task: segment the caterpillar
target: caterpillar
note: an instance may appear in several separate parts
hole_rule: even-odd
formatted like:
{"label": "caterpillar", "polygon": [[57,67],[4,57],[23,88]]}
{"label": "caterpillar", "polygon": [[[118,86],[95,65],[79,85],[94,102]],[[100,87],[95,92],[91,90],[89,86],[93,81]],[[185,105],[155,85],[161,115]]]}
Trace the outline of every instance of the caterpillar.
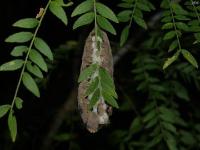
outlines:
{"label": "caterpillar", "polygon": [[[80,83],[78,89],[78,108],[79,108],[82,120],[86,127],[89,132],[94,133],[98,131],[102,126],[109,124],[109,117],[112,113],[112,107],[107,105],[103,99],[98,100],[98,104],[93,107],[93,110],[90,110],[88,106],[89,104],[89,97],[86,97],[85,94],[89,84],[89,80],[85,80],[81,82]],[[113,59],[110,45],[109,40],[106,33],[102,31],[101,32],[101,36],[97,36],[97,39],[100,45],[99,44],[99,49],[97,48],[95,38],[95,34],[94,30],[92,30],[87,38],[85,43],[84,50],[82,58],[82,62],[80,72],[84,70],[84,69],[92,64],[97,62],[101,67],[108,71],[108,72],[113,79]]]}

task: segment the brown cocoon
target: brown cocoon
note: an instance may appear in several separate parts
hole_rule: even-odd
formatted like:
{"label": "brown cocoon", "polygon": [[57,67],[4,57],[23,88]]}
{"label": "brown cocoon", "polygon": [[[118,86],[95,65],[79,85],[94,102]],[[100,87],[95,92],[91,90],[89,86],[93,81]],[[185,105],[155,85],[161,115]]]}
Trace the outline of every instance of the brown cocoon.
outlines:
{"label": "brown cocoon", "polygon": [[[88,104],[89,104],[88,97],[85,96],[85,92],[86,92],[89,85],[89,80],[85,80],[80,83],[78,89],[78,106],[80,111],[81,117],[88,130],[92,133],[94,133],[98,131],[99,127],[100,127],[109,123],[109,119],[105,122],[104,123],[100,122],[100,118],[101,118],[103,114],[105,114],[109,116],[111,111],[112,110],[110,106],[104,107],[100,100],[99,101],[97,108],[97,112],[90,110],[89,111]],[[100,65],[108,71],[113,78],[113,61],[111,49],[110,45],[109,40],[106,33],[102,31],[101,30],[102,36],[101,49],[99,50],[100,54],[100,58],[101,62]],[[92,45],[95,42],[91,39],[93,38],[94,40],[95,36],[94,31],[92,31],[87,38],[84,48],[84,50],[82,58],[82,62],[80,71],[82,71],[93,63],[93,53],[94,49]]]}

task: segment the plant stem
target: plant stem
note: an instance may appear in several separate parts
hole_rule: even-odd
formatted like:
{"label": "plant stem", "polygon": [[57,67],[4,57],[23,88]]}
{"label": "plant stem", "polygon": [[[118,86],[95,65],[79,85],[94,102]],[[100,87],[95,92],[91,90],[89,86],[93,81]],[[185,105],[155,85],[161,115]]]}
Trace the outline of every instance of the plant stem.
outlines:
{"label": "plant stem", "polygon": [[14,96],[12,102],[10,110],[10,112],[12,112],[15,102],[16,98],[18,94],[19,88],[21,84],[23,75],[25,71],[25,69],[29,56],[31,50],[34,43],[34,41],[36,37],[37,34],[42,22],[48,8],[51,2],[51,0],[49,0],[43,12],[43,13],[40,18],[37,28],[36,28],[29,46],[28,51],[26,55],[25,59],[20,75],[16,88]]}
{"label": "plant stem", "polygon": [[134,17],[135,10],[137,6],[137,1],[139,0],[136,0],[135,3],[135,4],[132,11],[130,21],[128,26],[130,29],[133,19],[133,15]]}
{"label": "plant stem", "polygon": [[155,109],[157,116],[158,121],[158,125],[160,129],[160,131],[165,142],[167,141],[167,137],[165,136],[163,127],[162,123],[162,119],[160,117],[160,113],[158,104],[156,99],[154,97],[153,100],[155,104]]}
{"label": "plant stem", "polygon": [[94,11],[95,23],[94,21],[95,25],[95,38],[96,48],[97,46],[97,36],[98,32],[97,29],[98,31],[97,19],[97,15],[96,4],[96,0],[94,0],[94,7],[93,5],[94,9]]}
{"label": "plant stem", "polygon": [[171,2],[172,1],[168,0],[171,14],[173,23],[174,29],[176,33],[177,42],[178,42],[179,51],[181,51],[182,47],[181,49],[181,46],[178,34],[176,24],[174,17],[173,11],[171,7]]}
{"label": "plant stem", "polygon": [[193,0],[191,0],[191,2],[195,12],[199,22],[200,22],[200,17],[197,10],[196,6],[194,4]]}
{"label": "plant stem", "polygon": [[[95,32],[95,43],[96,47],[98,50],[97,54],[98,52],[97,56],[98,55],[100,54],[100,50],[98,46],[98,42],[97,38],[98,34],[98,30],[97,17],[96,2],[96,0],[94,0],[94,5],[93,9],[94,7],[95,23],[94,21],[95,27],[94,26],[95,30],[94,28]],[[96,70],[97,74],[98,72],[98,76],[97,76],[99,81],[97,89],[99,88],[100,92],[101,97],[102,95],[102,89],[100,81],[101,81],[99,74],[99,68],[100,68],[99,64],[100,66],[99,62]]]}

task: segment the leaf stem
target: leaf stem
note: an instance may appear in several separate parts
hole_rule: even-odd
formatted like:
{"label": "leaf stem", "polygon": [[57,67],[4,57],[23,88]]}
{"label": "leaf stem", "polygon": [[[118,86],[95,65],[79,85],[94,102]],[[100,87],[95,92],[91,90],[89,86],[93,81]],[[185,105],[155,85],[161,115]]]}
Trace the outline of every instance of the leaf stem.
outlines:
{"label": "leaf stem", "polygon": [[[97,17],[96,2],[96,0],[94,0],[94,13],[95,17],[94,15],[95,19],[95,23],[94,21],[95,27],[94,26],[95,30],[95,43],[96,47],[98,50],[97,56],[98,55],[100,54],[100,50],[98,46],[98,42],[97,38],[98,34],[98,30]],[[98,81],[99,79],[97,90],[99,87],[100,92],[100,96],[102,96],[102,89],[100,81],[101,81],[99,74],[99,70],[100,66],[99,67],[100,63],[99,65],[98,63],[97,68],[95,72],[97,72],[98,76],[97,75]]]}
{"label": "leaf stem", "polygon": [[95,21],[94,23],[95,25],[95,42],[97,48],[97,36],[98,32],[97,29],[98,31],[97,19],[97,15],[96,4],[96,0],[93,0],[94,4],[93,9],[94,7],[94,15],[95,19],[94,17]]}
{"label": "leaf stem", "polygon": [[135,3],[135,4],[132,11],[130,21],[128,26],[130,29],[133,19],[134,14],[135,12],[135,8],[136,10],[138,0],[136,0]]}
{"label": "leaf stem", "polygon": [[199,22],[200,22],[200,17],[197,10],[196,6],[194,4],[193,0],[191,0],[191,2],[195,12]]}
{"label": "leaf stem", "polygon": [[162,123],[162,119],[160,117],[160,113],[158,104],[156,99],[154,97],[153,100],[155,104],[155,109],[158,121],[158,125],[160,129],[160,131],[165,142],[167,141],[167,139],[164,133],[164,131]]}
{"label": "leaf stem", "polygon": [[19,88],[21,84],[23,75],[25,71],[25,69],[29,56],[31,50],[34,43],[34,41],[36,37],[37,34],[42,22],[48,8],[51,2],[51,0],[49,0],[43,12],[43,13],[40,18],[37,28],[36,28],[29,46],[28,51],[26,55],[25,59],[20,75],[16,88],[14,96],[12,102],[10,109],[10,112],[12,112],[15,102],[16,98],[18,94]]}
{"label": "leaf stem", "polygon": [[181,51],[182,47],[181,49],[181,46],[178,33],[177,30],[176,23],[174,17],[173,11],[171,6],[171,2],[172,1],[168,0],[171,14],[172,19],[174,28],[176,35],[177,40],[179,49],[178,51]]}

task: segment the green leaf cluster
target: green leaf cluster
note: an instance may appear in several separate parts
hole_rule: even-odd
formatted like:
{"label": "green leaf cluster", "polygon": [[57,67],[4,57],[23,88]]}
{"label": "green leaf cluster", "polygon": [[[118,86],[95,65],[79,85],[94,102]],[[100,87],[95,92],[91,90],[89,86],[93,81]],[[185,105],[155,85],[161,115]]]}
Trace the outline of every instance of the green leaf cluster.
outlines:
{"label": "green leaf cluster", "polygon": [[112,34],[116,35],[116,31],[110,22],[111,21],[117,23],[118,23],[118,20],[114,13],[110,8],[103,4],[94,0],[86,0],[77,6],[73,11],[71,16],[74,17],[79,15],[80,17],[74,22],[73,29],[76,29],[82,26],[90,24],[93,22],[98,25],[98,27],[102,29],[111,33]]}
{"label": "green leaf cluster", "polygon": [[[196,70],[187,63],[181,63],[172,66],[172,70],[170,72],[166,73],[161,76],[157,74],[162,74],[160,64],[161,60],[158,58],[162,58],[163,54],[161,51],[162,39],[161,42],[162,37],[152,35],[152,37],[143,43],[138,53],[133,62],[134,68],[133,70],[134,78],[137,84],[137,90],[143,93],[147,98],[146,103],[142,110],[141,115],[142,122],[144,127],[138,132],[146,136],[148,133],[148,137],[141,136],[140,142],[145,144],[137,145],[138,143],[134,143],[134,147],[137,147],[141,149],[163,149],[167,147],[169,150],[184,149],[191,149],[195,148],[187,143],[196,143],[194,136],[195,135],[188,131],[189,127],[189,123],[181,116],[181,112],[179,107],[180,103],[186,103],[185,106],[191,99],[188,89],[184,84],[185,82],[192,85],[191,81],[195,80],[198,75]],[[155,56],[154,54],[155,50],[159,53]],[[198,88],[198,81],[194,81],[197,85]],[[188,142],[184,139],[188,137]],[[146,139],[142,142],[142,138]],[[184,53],[184,50],[180,51]],[[161,41],[159,43],[156,41]],[[180,133],[182,132],[186,134]]]}
{"label": "green leaf cluster", "polygon": [[[32,76],[41,78],[44,76],[43,75],[42,71],[47,72],[47,65],[45,61],[46,57],[47,58],[52,61],[53,59],[53,55],[51,50],[47,43],[41,38],[33,34],[35,33],[30,32],[26,32],[22,31],[22,32],[15,33],[9,36],[5,41],[9,43],[19,43],[20,45],[15,46],[11,52],[10,54],[15,57],[17,58],[13,60],[5,63],[0,66],[0,70],[3,71],[12,71],[17,70],[24,67],[24,70],[27,70],[27,72],[23,73],[22,80],[25,87],[36,96],[40,98],[40,93],[37,84],[36,84],[34,79]],[[37,27],[39,24],[39,20],[38,20],[34,18],[24,18],[26,19],[21,19],[14,23],[13,25],[14,27],[23,28],[33,29]],[[30,47],[26,46],[29,41],[33,43],[29,46]]]}
{"label": "green leaf cluster", "polygon": [[[52,1],[50,0],[47,4],[43,12],[39,18],[27,18],[21,19],[17,21],[13,24],[13,27],[24,29],[20,32],[15,33],[9,36],[5,40],[5,42],[10,43],[14,43],[19,44],[13,48],[11,52],[11,56],[15,57],[14,59],[1,65],[0,67],[0,71],[13,71],[21,69],[21,71],[17,86],[15,92],[13,100],[11,105],[4,105],[0,106],[0,117],[2,117],[9,112],[8,119],[8,125],[11,135],[13,143],[16,139],[17,133],[17,123],[16,118],[14,112],[14,105],[18,109],[22,109],[23,105],[23,101],[19,96],[18,98],[18,93],[21,83],[25,86],[27,90],[28,90],[37,97],[40,97],[40,92],[37,84],[34,78],[43,78],[43,71],[47,73],[48,69],[46,59],[53,61],[53,54],[50,48],[46,42],[42,38],[37,36],[37,34],[45,14],[48,9],[63,22],[67,25],[67,18],[65,13],[62,7],[71,5],[71,3],[66,4],[61,0],[56,0]],[[31,31],[26,31],[30,29]]]}
{"label": "green leaf cluster", "polygon": [[124,22],[127,23],[128,21],[128,25],[126,25],[122,31],[120,38],[120,46],[123,46],[125,42],[126,42],[129,35],[129,30],[131,29],[132,23],[133,21],[141,27],[145,29],[147,29],[147,25],[144,19],[143,18],[143,13],[146,12],[152,12],[150,11],[155,10],[155,8],[152,3],[147,0],[122,0],[122,2],[117,5],[125,10],[120,11],[117,16],[120,22]]}
{"label": "green leaf cluster", "polygon": [[188,1],[187,1],[183,4],[185,5],[188,12],[188,15],[190,19],[187,24],[188,24],[189,28],[189,31],[195,34],[194,35],[194,36],[196,40],[194,43],[197,43],[198,41],[198,36],[197,38],[199,31],[200,33],[200,29],[199,24],[200,24],[199,11],[200,11],[198,7],[199,6],[194,5],[194,1],[192,0]]}
{"label": "green leaf cluster", "polygon": [[164,10],[162,19],[161,20],[162,23],[163,21],[162,30],[166,30],[166,32],[164,35],[163,40],[166,41],[171,41],[171,45],[170,43],[169,46],[168,52],[176,51],[175,53],[164,62],[163,69],[165,69],[175,61],[178,59],[180,53],[182,54],[185,59],[195,67],[198,68],[198,66],[197,62],[193,56],[189,51],[182,48],[181,43],[181,38],[183,34],[183,33],[187,33],[191,31],[191,28],[189,27],[187,22],[191,20],[190,19],[189,12],[184,9],[179,3],[175,2],[171,2],[167,0],[163,0],[161,4],[161,6]]}
{"label": "green leaf cluster", "polygon": [[85,96],[87,96],[89,101],[89,108],[92,109],[93,107],[93,106],[97,105],[100,100],[102,99],[110,105],[117,108],[119,107],[116,101],[117,97],[117,95],[115,91],[115,87],[114,82],[111,76],[106,69],[96,64],[93,64],[83,70],[80,74],[79,77],[78,82],[81,82],[85,80],[89,80],[89,84],[86,91]]}

